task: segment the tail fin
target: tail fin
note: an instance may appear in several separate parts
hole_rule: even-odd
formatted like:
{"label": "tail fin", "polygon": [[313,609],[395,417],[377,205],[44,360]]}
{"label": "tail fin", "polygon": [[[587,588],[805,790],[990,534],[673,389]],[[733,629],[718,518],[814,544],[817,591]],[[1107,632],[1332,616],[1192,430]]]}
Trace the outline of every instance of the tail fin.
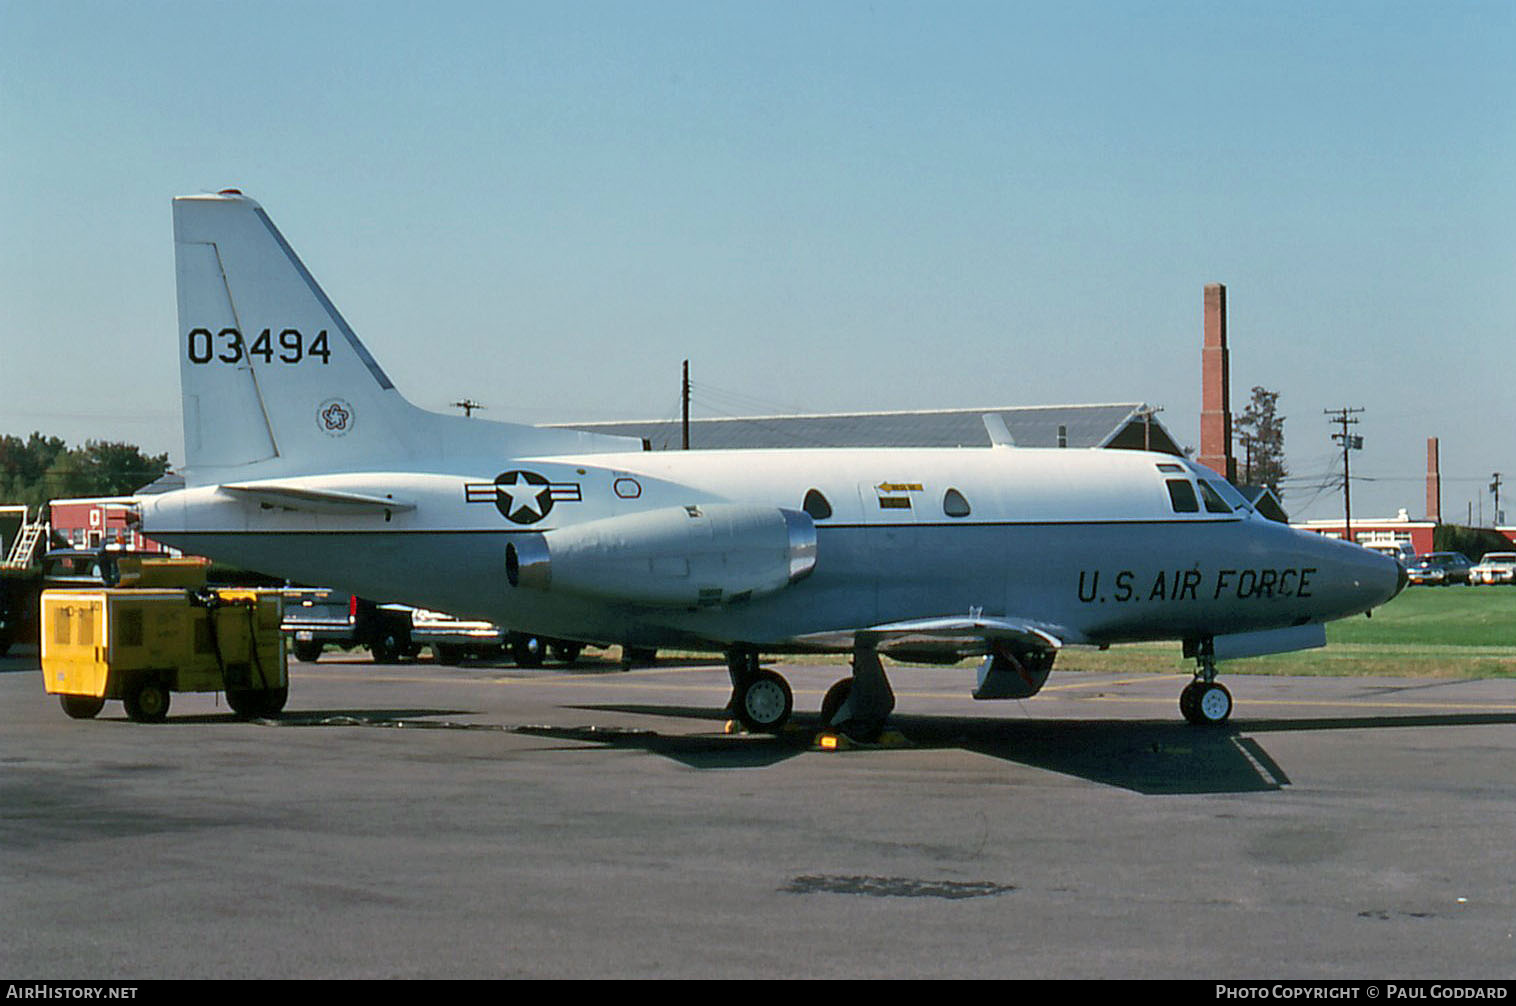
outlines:
{"label": "tail fin", "polygon": [[421,410],[407,402],[333,305],[261,207],[234,189],[217,194],[179,197],[173,202],[187,480],[190,484],[216,483],[249,477],[351,471],[403,465],[411,471],[435,470],[442,462],[472,455],[498,460],[503,455],[639,449],[638,441],[446,416]]}

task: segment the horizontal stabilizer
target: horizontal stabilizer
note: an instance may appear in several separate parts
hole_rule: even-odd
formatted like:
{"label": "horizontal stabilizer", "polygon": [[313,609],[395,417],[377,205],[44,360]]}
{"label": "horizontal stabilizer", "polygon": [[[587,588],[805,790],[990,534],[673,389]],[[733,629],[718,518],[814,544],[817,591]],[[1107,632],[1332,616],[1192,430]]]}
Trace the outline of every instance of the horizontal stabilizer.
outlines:
{"label": "horizontal stabilizer", "polygon": [[350,514],[398,512],[414,510],[414,504],[393,499],[389,497],[319,488],[292,481],[261,481],[250,483],[221,485],[221,491],[257,501],[263,505],[285,509],[324,513],[345,513]]}

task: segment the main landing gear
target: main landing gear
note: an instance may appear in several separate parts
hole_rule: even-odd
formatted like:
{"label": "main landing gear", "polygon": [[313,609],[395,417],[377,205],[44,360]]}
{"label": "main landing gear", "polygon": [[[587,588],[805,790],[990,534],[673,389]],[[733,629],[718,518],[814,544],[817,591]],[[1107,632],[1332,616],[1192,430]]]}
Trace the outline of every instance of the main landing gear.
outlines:
{"label": "main landing gear", "polygon": [[[895,698],[884,671],[873,640],[861,637],[854,645],[852,676],[838,681],[828,691],[821,705],[820,722],[822,730],[843,732],[856,741],[871,742],[878,739],[895,704]],[[733,691],[728,710],[747,729],[759,732],[779,732],[794,711],[793,691],[781,675],[759,666],[759,654],[754,650],[743,648],[728,651],[726,655]]]}
{"label": "main landing gear", "polygon": [[729,710],[749,730],[760,732],[779,732],[793,712],[794,702],[792,690],[786,680],[778,673],[759,667],[759,655],[755,650],[735,649],[727,652],[726,656],[733,689]]}
{"label": "main landing gear", "polygon": [[1194,680],[1182,690],[1179,703],[1181,711],[1186,720],[1195,725],[1219,725],[1227,721],[1232,711],[1233,705],[1232,697],[1226,688],[1214,680],[1217,675],[1212,638],[1204,638],[1193,644],[1186,643],[1184,655],[1195,657],[1197,665]]}

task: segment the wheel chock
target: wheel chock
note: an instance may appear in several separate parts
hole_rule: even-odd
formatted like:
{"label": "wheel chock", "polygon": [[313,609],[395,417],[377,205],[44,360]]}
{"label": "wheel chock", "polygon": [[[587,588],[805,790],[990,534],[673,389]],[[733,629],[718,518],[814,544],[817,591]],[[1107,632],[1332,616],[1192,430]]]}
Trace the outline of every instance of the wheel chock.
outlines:
{"label": "wheel chock", "polygon": [[858,741],[842,733],[828,731],[817,734],[813,746],[816,750],[827,751],[840,751],[854,749],[869,750],[892,749],[901,749],[913,746],[899,730],[889,729],[882,732],[879,738],[872,742]]}

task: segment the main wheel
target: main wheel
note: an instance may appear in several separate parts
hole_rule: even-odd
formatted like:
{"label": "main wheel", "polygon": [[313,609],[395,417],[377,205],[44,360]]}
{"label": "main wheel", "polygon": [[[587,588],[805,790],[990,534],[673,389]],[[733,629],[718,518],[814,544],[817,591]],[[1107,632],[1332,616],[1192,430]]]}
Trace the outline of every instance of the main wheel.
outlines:
{"label": "main wheel", "polygon": [[786,680],[774,671],[762,670],[741,688],[740,693],[736,696],[735,713],[740,722],[750,730],[766,732],[777,732],[788,719],[793,710],[793,694]]}
{"label": "main wheel", "polygon": [[820,725],[823,730],[831,729],[836,725],[834,721],[838,713],[851,695],[853,684],[853,678],[849,677],[841,679],[832,685],[826,693],[820,706]]}
{"label": "main wheel", "polygon": [[74,719],[87,719],[94,718],[103,708],[105,699],[90,696],[59,694],[60,703],[65,714]]}
{"label": "main wheel", "polygon": [[123,703],[129,719],[137,722],[156,723],[165,721],[170,703],[170,694],[168,688],[158,681],[146,680],[137,683],[127,689],[123,697]]}

